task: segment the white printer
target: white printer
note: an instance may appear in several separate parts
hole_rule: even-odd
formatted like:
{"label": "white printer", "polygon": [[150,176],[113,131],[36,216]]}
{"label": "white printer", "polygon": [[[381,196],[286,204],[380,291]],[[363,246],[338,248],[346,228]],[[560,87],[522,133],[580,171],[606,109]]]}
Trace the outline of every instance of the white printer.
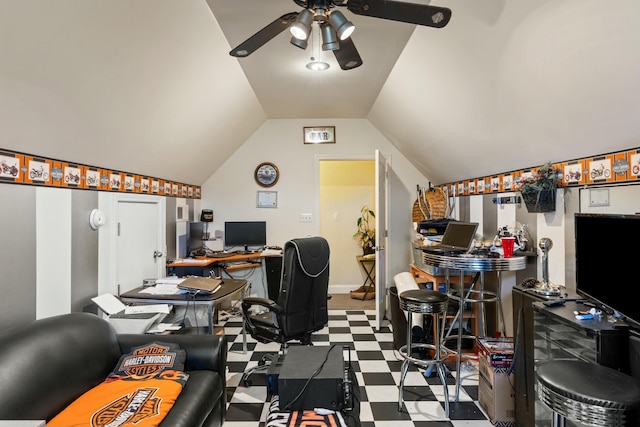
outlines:
{"label": "white printer", "polygon": [[92,300],[107,316],[108,320],[118,334],[143,334],[154,324],[161,321],[170,311],[171,307],[167,304],[157,304],[133,306],[125,306],[118,298],[108,293],[92,298]]}

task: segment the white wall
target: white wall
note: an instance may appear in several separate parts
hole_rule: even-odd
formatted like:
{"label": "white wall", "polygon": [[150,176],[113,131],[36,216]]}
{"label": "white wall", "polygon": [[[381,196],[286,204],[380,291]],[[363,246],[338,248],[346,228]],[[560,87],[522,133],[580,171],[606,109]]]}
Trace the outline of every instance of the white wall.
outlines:
{"label": "white wall", "polygon": [[38,188],[36,192],[36,231],[37,235],[36,256],[37,263],[36,272],[36,318],[42,318],[70,312],[71,304],[71,241],[72,237],[71,228],[72,215],[71,190],[54,188]]}
{"label": "white wall", "polygon": [[[427,181],[366,119],[284,120],[268,120],[242,147],[240,147],[202,187],[202,207],[215,210],[215,217],[210,229],[223,229],[226,220],[267,220],[267,239],[269,244],[280,245],[292,238],[319,234],[318,178],[316,164],[319,158],[373,158],[374,150],[378,149],[386,156],[391,156],[393,192],[390,196],[389,219],[389,242],[387,253],[389,263],[388,278],[401,271],[407,271],[410,260],[411,224],[411,210],[415,196],[415,188],[417,184],[424,186]],[[256,209],[256,191],[263,189],[254,182],[253,174],[256,166],[265,160],[275,163],[280,171],[280,178],[277,184],[269,190],[278,192],[278,209]],[[303,126],[328,126],[336,126],[336,144],[305,145],[302,141]],[[313,218],[311,223],[300,223],[300,213],[313,213]],[[331,283],[343,283],[341,278],[331,275]],[[359,268],[354,258],[353,266],[354,272]],[[352,283],[356,287],[362,283]]]}
{"label": "white wall", "polygon": [[[547,237],[551,239],[553,243],[553,247],[549,250],[548,256],[549,274],[549,280],[552,284],[566,286],[565,279],[566,252],[565,247],[565,208],[564,189],[557,190],[556,201],[556,211],[542,214],[537,214],[537,227],[538,243],[541,238]],[[535,248],[538,253],[539,261],[537,265],[538,269],[538,279],[542,280],[542,253],[536,241]],[[573,246],[573,241],[569,243]]]}

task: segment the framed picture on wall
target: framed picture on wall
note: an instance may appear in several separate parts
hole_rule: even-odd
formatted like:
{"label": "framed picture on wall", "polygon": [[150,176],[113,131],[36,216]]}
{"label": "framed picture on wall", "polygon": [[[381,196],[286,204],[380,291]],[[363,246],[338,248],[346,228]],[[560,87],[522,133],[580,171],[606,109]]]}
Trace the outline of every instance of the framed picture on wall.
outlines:
{"label": "framed picture on wall", "polygon": [[257,191],[257,197],[256,206],[259,208],[278,208],[277,201],[277,191]]}
{"label": "framed picture on wall", "polygon": [[303,127],[303,138],[304,144],[321,144],[334,143],[336,142],[335,135],[335,126],[330,126],[326,127]]}

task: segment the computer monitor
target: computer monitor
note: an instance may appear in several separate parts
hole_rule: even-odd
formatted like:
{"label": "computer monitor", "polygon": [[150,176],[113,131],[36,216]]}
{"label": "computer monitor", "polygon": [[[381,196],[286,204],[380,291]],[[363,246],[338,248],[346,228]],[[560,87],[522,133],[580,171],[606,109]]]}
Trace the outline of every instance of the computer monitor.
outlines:
{"label": "computer monitor", "polygon": [[243,247],[244,252],[248,252],[250,246],[263,248],[266,244],[266,221],[231,221],[229,222],[225,222],[225,227],[224,240],[226,249],[230,249],[234,247]]}

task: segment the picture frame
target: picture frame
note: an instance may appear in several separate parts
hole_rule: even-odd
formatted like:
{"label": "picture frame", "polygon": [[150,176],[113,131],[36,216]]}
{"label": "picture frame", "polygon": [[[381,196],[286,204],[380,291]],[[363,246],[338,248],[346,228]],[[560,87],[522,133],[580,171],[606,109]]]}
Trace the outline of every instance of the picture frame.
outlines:
{"label": "picture frame", "polygon": [[304,144],[327,144],[336,143],[336,137],[335,126],[325,126],[321,127],[303,127],[303,140]]}
{"label": "picture frame", "polygon": [[277,195],[277,191],[257,191],[256,200],[256,208],[277,208],[278,206]]}

